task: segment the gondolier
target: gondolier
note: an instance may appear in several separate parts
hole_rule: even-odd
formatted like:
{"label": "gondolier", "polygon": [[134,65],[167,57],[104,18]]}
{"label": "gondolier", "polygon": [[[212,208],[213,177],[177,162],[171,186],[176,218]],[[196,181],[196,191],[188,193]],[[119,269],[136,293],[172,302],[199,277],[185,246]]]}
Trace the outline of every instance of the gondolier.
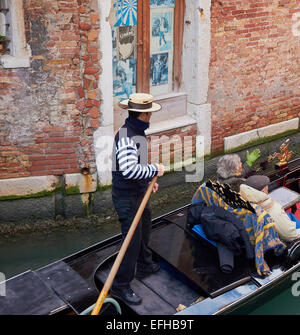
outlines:
{"label": "gondolier", "polygon": [[[148,164],[148,153],[147,142],[145,131],[148,127],[152,112],[158,112],[162,107],[158,104],[153,102],[153,95],[141,93],[131,94],[130,99],[120,102],[120,106],[128,110],[129,115],[124,124],[119,130],[115,137],[113,156],[112,183],[112,198],[121,226],[123,240],[124,240],[146,191],[149,183],[155,175],[162,176],[164,172],[164,166],[161,164]],[[144,210],[140,221],[133,236],[113,283],[110,292],[112,296],[122,299],[131,304],[137,304],[141,303],[141,298],[131,290],[130,283],[134,277],[140,279],[159,270],[159,265],[152,260],[152,253],[148,246],[151,228],[151,209],[148,202]],[[155,193],[158,189],[158,184],[156,183],[153,190]]]}

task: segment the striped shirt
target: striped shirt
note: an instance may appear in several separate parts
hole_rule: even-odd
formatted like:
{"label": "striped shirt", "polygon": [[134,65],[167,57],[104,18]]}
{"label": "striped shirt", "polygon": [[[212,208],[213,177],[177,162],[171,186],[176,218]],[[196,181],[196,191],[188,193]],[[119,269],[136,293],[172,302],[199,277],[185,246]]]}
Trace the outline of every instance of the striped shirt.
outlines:
{"label": "striped shirt", "polygon": [[116,156],[119,167],[119,170],[122,174],[125,179],[152,179],[158,172],[158,166],[155,164],[143,164],[139,163],[137,146],[131,138],[125,137],[126,138],[121,138],[118,142],[116,146]]}
{"label": "striped shirt", "polygon": [[126,198],[144,193],[147,189],[148,185],[152,178],[158,174],[158,164],[148,164],[148,145],[146,136],[144,131],[147,127],[147,124],[140,120],[129,117],[125,120],[125,124],[120,128],[115,137],[113,152],[112,183],[112,192],[113,196]]}

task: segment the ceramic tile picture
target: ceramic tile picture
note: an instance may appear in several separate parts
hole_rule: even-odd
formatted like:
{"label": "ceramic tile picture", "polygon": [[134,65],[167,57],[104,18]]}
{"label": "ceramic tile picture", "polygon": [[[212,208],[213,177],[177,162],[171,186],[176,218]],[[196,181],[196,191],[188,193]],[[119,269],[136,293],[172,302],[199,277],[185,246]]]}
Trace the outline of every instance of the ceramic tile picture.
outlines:
{"label": "ceramic tile picture", "polygon": [[174,9],[165,9],[163,10],[151,10],[151,43],[150,47],[151,49],[151,53],[166,51],[172,50],[173,46],[173,21]]}
{"label": "ceramic tile picture", "polygon": [[117,29],[116,27],[112,27],[112,56],[113,62],[117,61],[117,34],[116,29]]}
{"label": "ceramic tile picture", "polygon": [[158,54],[152,54],[150,60],[150,83],[152,86],[161,85],[168,83],[168,60],[169,54],[167,53],[162,53]]}
{"label": "ceramic tile picture", "polygon": [[137,0],[115,0],[113,4],[113,8],[115,11],[116,19],[115,26],[133,26],[137,25]]}
{"label": "ceramic tile picture", "polygon": [[125,60],[131,58],[136,58],[136,26],[120,26],[122,27],[117,27],[116,32],[116,59],[119,60]]}
{"label": "ceramic tile picture", "polygon": [[137,17],[137,0],[112,0],[112,8],[113,10],[111,15],[112,29],[112,50],[113,72],[113,96],[114,104],[122,100],[129,98],[129,95],[136,92],[136,37],[137,29],[136,31]]}
{"label": "ceramic tile picture", "polygon": [[131,94],[136,92],[136,58],[122,60],[113,62],[113,82],[114,104],[124,99],[128,99]]}
{"label": "ceramic tile picture", "polygon": [[175,0],[150,0],[150,8],[174,8],[175,6]]}

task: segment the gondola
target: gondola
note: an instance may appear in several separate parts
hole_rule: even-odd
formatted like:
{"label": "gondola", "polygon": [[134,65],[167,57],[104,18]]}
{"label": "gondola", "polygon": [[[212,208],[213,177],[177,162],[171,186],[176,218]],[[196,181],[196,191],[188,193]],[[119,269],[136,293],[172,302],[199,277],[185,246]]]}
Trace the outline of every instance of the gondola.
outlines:
{"label": "gondola", "polygon": [[[186,225],[189,204],[152,220],[153,221],[150,245],[155,259],[161,266],[161,270],[141,280],[133,279],[132,288],[144,299],[141,305],[129,305],[124,302],[108,298],[99,315],[182,315],[208,315],[238,313],[247,313],[265,297],[291,284],[293,274],[300,270],[300,239],[287,244],[286,252],[280,256],[276,256],[271,252],[264,255],[271,272],[270,276],[259,276],[252,261],[245,260],[245,256],[235,256],[234,270],[230,273],[224,273],[219,269],[217,249],[200,236],[196,236]],[[5,295],[0,297],[0,315],[70,315],[88,314],[95,303],[104,284],[116,256],[121,246],[121,233],[35,271],[29,270],[5,281]],[[300,201],[299,183],[300,177],[300,158],[289,162],[286,166],[268,172],[270,179],[269,189],[271,193],[280,190],[289,190],[294,199],[284,199],[286,208],[293,208],[294,204]]]}

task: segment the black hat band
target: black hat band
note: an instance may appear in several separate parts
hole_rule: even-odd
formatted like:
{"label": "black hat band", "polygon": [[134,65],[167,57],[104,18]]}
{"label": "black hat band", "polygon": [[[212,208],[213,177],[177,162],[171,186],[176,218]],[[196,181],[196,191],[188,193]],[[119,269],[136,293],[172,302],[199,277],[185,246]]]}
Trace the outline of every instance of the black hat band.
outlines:
{"label": "black hat band", "polygon": [[128,101],[128,109],[138,109],[143,110],[152,108],[152,102],[146,104],[134,103],[130,101]]}

